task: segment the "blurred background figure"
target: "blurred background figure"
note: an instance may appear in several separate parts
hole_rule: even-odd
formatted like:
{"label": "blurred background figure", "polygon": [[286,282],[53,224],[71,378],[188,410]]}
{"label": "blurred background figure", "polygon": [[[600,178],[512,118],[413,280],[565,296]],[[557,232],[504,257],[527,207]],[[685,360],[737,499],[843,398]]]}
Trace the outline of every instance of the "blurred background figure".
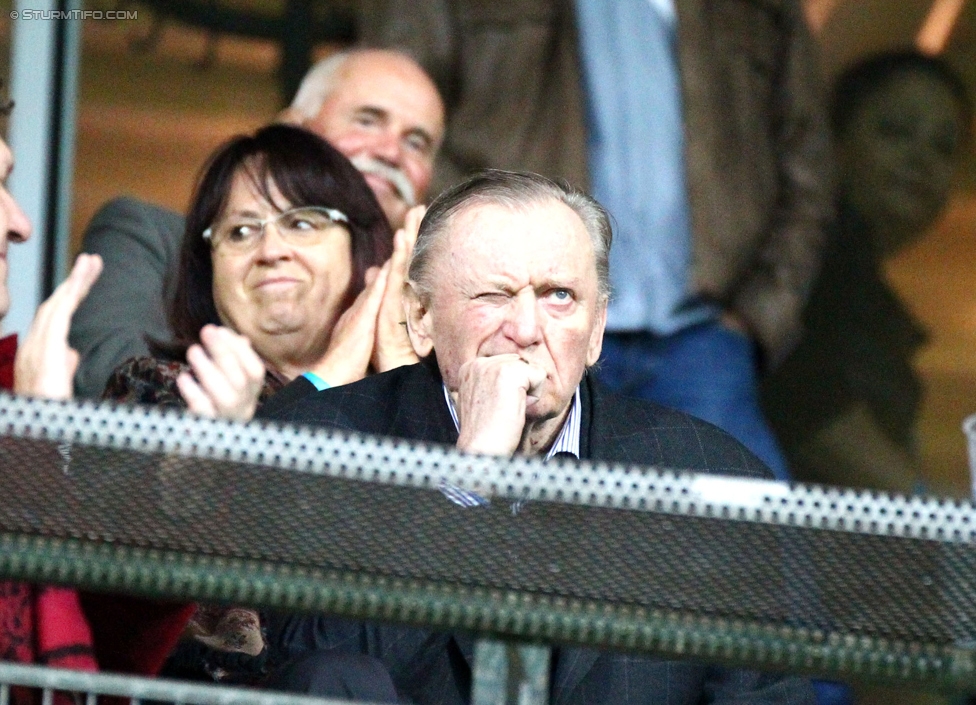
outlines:
{"label": "blurred background figure", "polygon": [[784,447],[797,480],[911,493],[922,488],[915,424],[923,388],[911,362],[925,338],[925,333],[884,280],[883,261],[925,233],[946,205],[957,162],[971,135],[972,103],[961,80],[944,61],[910,50],[874,55],[853,66],[838,78],[833,95],[832,114],[840,167],[839,214],[805,315],[806,337],[782,367],[766,382],[763,394],[766,411]]}
{"label": "blurred background figure", "polygon": [[598,375],[612,390],[691,413],[728,431],[764,461],[781,480],[789,475],[775,438],[759,409],[757,376],[780,362],[800,338],[800,316],[832,213],[832,163],[816,49],[797,0],[769,3],[692,0],[543,0],[531,3],[476,0],[372,0],[363,3],[363,37],[367,42],[406,48],[436,80],[450,116],[435,181],[446,185],[461,175],[487,167],[531,171],[562,179],[592,194],[615,218],[610,272],[613,292]]}

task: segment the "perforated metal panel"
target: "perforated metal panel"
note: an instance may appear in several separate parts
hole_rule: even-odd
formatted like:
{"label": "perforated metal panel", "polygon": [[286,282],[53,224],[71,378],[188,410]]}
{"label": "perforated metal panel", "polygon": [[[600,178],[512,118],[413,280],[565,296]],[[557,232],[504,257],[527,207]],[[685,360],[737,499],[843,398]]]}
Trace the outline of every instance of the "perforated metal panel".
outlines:
{"label": "perforated metal panel", "polygon": [[[706,658],[769,668],[906,681],[929,687],[969,689],[976,683],[976,552],[973,547],[976,515],[971,504],[928,501],[651,469],[468,457],[447,448],[431,448],[381,439],[195,419],[155,410],[0,398],[0,575],[152,595],[249,603],[538,639]],[[443,480],[493,498],[487,507],[454,506],[436,488]]]}

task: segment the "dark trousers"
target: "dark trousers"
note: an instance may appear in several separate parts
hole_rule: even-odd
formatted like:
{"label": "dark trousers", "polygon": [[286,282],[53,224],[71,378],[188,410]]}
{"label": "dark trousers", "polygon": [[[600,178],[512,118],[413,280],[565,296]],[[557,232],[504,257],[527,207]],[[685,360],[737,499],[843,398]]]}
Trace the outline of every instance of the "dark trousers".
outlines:
{"label": "dark trousers", "polygon": [[[292,664],[307,658],[320,665],[337,656],[365,656],[382,668],[402,702],[430,705],[464,705],[470,701],[470,670],[467,664],[471,649],[466,640],[449,635],[416,628],[379,624],[314,615],[284,614],[265,614],[272,673],[292,668]],[[325,661],[317,661],[317,653]],[[366,668],[361,663],[356,668]],[[294,692],[310,692],[290,689]]]}
{"label": "dark trousers", "polygon": [[317,650],[287,661],[273,670],[263,686],[269,689],[305,695],[378,703],[398,703],[398,697],[388,671],[380,661],[374,658],[358,654],[348,654],[325,650]]}

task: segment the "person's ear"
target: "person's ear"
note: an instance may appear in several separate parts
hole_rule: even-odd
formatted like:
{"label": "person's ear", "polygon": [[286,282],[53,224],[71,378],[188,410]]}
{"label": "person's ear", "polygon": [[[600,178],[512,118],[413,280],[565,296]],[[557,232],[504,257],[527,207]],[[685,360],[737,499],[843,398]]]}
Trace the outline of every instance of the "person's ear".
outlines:
{"label": "person's ear", "polygon": [[424,302],[424,298],[418,290],[415,282],[409,281],[404,283],[403,300],[406,316],[407,331],[414,351],[418,357],[423,358],[427,357],[433,349],[432,326],[430,310]]}
{"label": "person's ear", "polygon": [[586,361],[586,368],[596,364],[600,357],[607,316],[608,300],[606,296],[600,296],[596,318],[588,343]]}

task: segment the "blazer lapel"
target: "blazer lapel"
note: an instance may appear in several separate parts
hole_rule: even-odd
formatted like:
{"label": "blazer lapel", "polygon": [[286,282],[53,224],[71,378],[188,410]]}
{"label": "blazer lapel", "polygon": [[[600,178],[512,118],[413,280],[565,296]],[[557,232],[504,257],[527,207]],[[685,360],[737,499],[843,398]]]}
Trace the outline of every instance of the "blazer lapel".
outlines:
{"label": "blazer lapel", "polygon": [[390,435],[397,437],[455,446],[459,435],[447,406],[443,391],[443,385],[435,356],[432,354],[413,368],[399,395]]}

